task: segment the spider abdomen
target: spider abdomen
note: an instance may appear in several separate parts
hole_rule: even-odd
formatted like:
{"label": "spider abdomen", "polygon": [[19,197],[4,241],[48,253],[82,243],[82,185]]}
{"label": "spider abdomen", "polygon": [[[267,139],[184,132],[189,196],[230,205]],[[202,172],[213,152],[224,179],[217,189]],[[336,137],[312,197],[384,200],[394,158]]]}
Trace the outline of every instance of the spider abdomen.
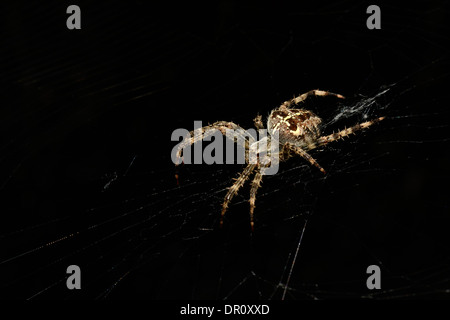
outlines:
{"label": "spider abdomen", "polygon": [[310,111],[303,109],[290,109],[283,107],[273,110],[269,116],[267,123],[267,127],[270,135],[273,136],[277,129],[279,135],[278,139],[280,144],[284,144],[289,143],[296,146],[308,149],[308,146],[313,145],[320,135],[319,124],[322,122],[320,118]]}

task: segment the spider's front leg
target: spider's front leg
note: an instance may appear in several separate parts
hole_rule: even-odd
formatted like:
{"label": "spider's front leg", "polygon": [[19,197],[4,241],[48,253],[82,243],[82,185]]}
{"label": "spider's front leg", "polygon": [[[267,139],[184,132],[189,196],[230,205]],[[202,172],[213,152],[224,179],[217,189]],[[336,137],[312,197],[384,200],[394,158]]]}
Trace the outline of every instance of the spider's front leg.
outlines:
{"label": "spider's front leg", "polygon": [[311,90],[294,98],[284,102],[282,105],[288,108],[292,106],[292,105],[296,105],[301,102],[305,100],[310,96],[334,96],[341,99],[344,99],[345,97],[339,94],[321,90]]}
{"label": "spider's front leg", "polygon": [[326,136],[319,137],[316,144],[313,145],[309,148],[312,149],[321,146],[323,146],[331,142],[337,141],[352,134],[355,134],[355,132],[365,129],[385,119],[385,117],[379,117],[353,126]]}
{"label": "spider's front leg", "polygon": [[257,115],[254,120],[253,119],[256,128],[259,129],[264,129],[264,125],[262,121],[262,117],[261,115]]}

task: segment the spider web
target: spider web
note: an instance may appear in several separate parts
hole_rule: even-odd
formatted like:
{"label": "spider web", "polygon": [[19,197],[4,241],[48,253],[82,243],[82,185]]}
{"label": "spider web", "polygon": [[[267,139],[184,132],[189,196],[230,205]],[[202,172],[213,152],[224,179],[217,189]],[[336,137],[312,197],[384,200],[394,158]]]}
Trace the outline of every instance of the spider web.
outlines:
{"label": "spider web", "polygon": [[[57,1],[49,8],[35,3],[32,11],[48,18],[39,20],[24,12],[19,4],[7,5],[13,19],[8,20],[5,37],[10,49],[1,53],[12,62],[5,66],[3,85],[6,105],[2,113],[1,185],[2,209],[0,264],[2,293],[19,299],[77,298],[102,299],[124,298],[165,299],[246,299],[281,300],[354,298],[363,299],[447,298],[450,291],[448,170],[450,139],[448,127],[447,88],[449,74],[448,43],[448,3],[436,1],[416,6],[381,5],[382,30],[366,30],[367,4],[349,2],[293,5],[240,5],[236,3],[204,4],[198,7],[148,8],[138,1],[131,4],[81,4],[84,26],[78,35],[54,26],[65,22],[65,7]],[[244,166],[240,165],[185,165],[175,168],[170,159],[172,131],[178,128],[192,129],[194,119],[205,123],[228,119],[248,129],[257,113],[265,116],[283,101],[314,88],[345,94],[344,102],[329,98],[309,98],[303,106],[323,118],[322,133],[328,134],[363,121],[386,115],[386,120],[348,138],[310,153],[328,171],[326,176],[297,156],[282,164],[277,175],[265,176],[256,198],[255,233],[249,232],[249,182],[230,203],[223,229],[218,228],[221,205],[227,189]],[[66,290],[66,268],[74,263],[82,269],[82,290]],[[382,290],[368,290],[366,268],[375,264],[382,269]],[[31,32],[33,24],[42,26]]]}

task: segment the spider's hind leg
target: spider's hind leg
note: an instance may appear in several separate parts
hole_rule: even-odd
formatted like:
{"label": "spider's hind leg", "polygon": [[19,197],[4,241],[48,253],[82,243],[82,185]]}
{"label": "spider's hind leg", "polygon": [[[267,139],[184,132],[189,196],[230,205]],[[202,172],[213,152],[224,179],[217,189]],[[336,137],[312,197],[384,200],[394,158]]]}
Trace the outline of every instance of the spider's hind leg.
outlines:
{"label": "spider's hind leg", "polygon": [[178,165],[183,162],[183,156],[182,158],[183,149],[195,143],[215,134],[215,130],[219,130],[223,135],[227,135],[227,130],[233,130],[233,134],[232,138],[236,140],[236,142],[242,145],[246,150],[246,139],[248,139],[250,143],[254,142],[254,138],[250,135],[246,135],[244,129],[238,125],[232,122],[223,121],[219,121],[210,125],[199,128],[190,132],[181,143],[177,147],[176,156],[177,162],[174,164]]}
{"label": "spider's hind leg", "polygon": [[310,162],[310,164],[311,164],[317,167],[322,173],[326,174],[326,171],[318,164],[316,160],[300,147],[289,145],[290,149],[294,151],[294,152]]}
{"label": "spider's hind leg", "polygon": [[244,170],[239,176],[236,180],[234,184],[230,187],[225,197],[223,202],[220,220],[220,225],[222,228],[223,224],[223,219],[228,207],[229,202],[231,201],[233,197],[237,194],[240,188],[242,187],[254,170],[256,166],[256,164],[248,164]]}
{"label": "spider's hind leg", "polygon": [[254,230],[254,211],[255,207],[256,195],[257,191],[261,185],[262,177],[261,171],[259,170],[258,170],[255,175],[251,185],[250,196],[249,203],[250,201],[250,222],[252,233]]}

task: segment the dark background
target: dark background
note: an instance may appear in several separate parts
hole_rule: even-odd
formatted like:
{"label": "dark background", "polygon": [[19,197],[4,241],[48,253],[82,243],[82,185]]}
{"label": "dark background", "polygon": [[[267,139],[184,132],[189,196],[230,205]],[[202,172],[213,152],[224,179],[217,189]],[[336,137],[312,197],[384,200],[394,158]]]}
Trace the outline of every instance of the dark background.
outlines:
{"label": "dark background", "polygon": [[[64,1],[11,2],[2,8],[1,48],[0,161],[0,285],[2,297],[25,299],[123,298],[159,299],[280,299],[305,221],[307,223],[286,299],[369,298],[447,298],[449,285],[449,217],[448,50],[448,2],[432,1],[404,6],[381,3],[382,30],[367,30],[366,25],[368,2],[260,2],[221,1],[148,4],[143,1],[78,1],[82,16],[82,30],[66,29],[66,9],[71,3]],[[257,197],[255,233],[250,233],[248,215],[248,186],[244,187],[230,207],[223,230],[217,227],[222,199],[242,166],[206,165],[174,167],[169,155],[175,143],[169,137],[176,128],[192,129],[194,119],[207,123],[226,119],[250,128],[255,114],[267,115],[272,109],[293,96],[317,88],[343,94],[348,98],[345,102],[311,99],[308,106],[328,123],[342,105],[352,106],[381,92],[389,86],[390,90],[372,105],[324,129],[325,133],[377,116],[388,116],[385,121],[365,132],[312,154],[329,174],[325,177],[298,157],[281,166],[279,175],[266,177]],[[82,269],[82,291],[68,291],[65,285],[66,268],[73,263]],[[366,268],[373,263],[382,268],[382,290],[373,293],[366,288]],[[180,175],[180,187],[176,184],[175,173]]]}

